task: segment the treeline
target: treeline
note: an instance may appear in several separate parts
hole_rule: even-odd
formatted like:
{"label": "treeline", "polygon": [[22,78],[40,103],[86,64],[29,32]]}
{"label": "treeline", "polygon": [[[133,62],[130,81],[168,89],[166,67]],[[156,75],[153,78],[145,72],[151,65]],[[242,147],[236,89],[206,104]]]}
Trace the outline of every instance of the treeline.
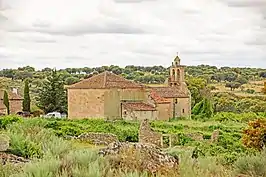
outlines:
{"label": "treeline", "polygon": [[[68,85],[78,82],[82,79],[90,77],[94,75],[105,71],[109,71],[119,75],[121,75],[127,79],[133,80],[137,82],[149,84],[160,84],[164,83],[169,74],[169,68],[161,66],[144,67],[142,66],[131,66],[121,67],[112,65],[110,66],[104,66],[91,68],[87,67],[81,68],[69,68],[57,70],[63,77],[65,84]],[[194,77],[201,77],[207,80],[208,83],[213,82],[226,82],[231,83],[232,87],[237,86],[239,82],[241,85],[246,83],[250,80],[260,80],[266,78],[266,69],[252,68],[235,68],[225,67],[217,68],[216,66],[202,65],[197,66],[190,66],[186,67],[186,75]],[[47,77],[52,70],[52,68],[45,68],[41,70],[36,70],[34,67],[28,66],[15,69],[4,69],[0,71],[0,77],[5,77],[10,78],[13,80],[22,80],[29,79],[37,83],[36,84]],[[230,87],[230,85],[227,86]]]}

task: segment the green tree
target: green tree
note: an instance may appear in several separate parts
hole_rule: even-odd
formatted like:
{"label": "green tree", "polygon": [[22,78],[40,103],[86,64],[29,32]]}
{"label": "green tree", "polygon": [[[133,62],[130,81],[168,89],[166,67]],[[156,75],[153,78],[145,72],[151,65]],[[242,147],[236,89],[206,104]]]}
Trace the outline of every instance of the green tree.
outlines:
{"label": "green tree", "polygon": [[8,116],[10,113],[10,108],[9,99],[7,91],[4,92],[3,102],[6,107],[7,111]]}
{"label": "green tree", "polygon": [[67,110],[67,100],[66,91],[64,88],[64,82],[61,75],[54,69],[50,74],[47,79],[47,80],[44,81],[42,85],[39,89],[39,92],[37,100],[38,102],[38,107],[42,109],[45,113],[56,111],[62,112],[66,112]]}
{"label": "green tree", "polygon": [[190,77],[186,79],[188,80],[187,81],[188,89],[190,90],[192,98],[192,107],[194,107],[194,105],[198,103],[202,100],[206,93],[207,94],[208,94],[207,83],[207,81],[205,79],[196,77]]}
{"label": "green tree", "polygon": [[231,89],[231,91],[235,91],[233,90],[237,89],[241,87],[241,84],[237,82],[228,82],[230,83],[226,83],[225,87],[227,87]]}
{"label": "green tree", "polygon": [[202,118],[211,118],[213,114],[214,110],[213,112],[213,106],[210,99],[208,98],[204,98],[201,102],[197,103],[192,110],[193,115],[200,116]]}
{"label": "green tree", "polygon": [[65,84],[67,85],[71,85],[76,83],[80,81],[80,79],[76,77],[70,76],[71,77],[67,77],[65,80]]}
{"label": "green tree", "polygon": [[24,90],[24,94],[23,107],[23,111],[30,112],[31,108],[30,110],[30,105],[31,101],[29,91],[29,83],[28,78],[25,82]]}

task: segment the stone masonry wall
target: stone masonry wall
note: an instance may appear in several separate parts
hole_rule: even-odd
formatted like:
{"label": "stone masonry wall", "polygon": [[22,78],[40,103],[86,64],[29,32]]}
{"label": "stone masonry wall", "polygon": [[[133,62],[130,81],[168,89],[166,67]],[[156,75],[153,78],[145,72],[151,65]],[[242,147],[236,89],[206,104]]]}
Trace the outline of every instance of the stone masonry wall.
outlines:
{"label": "stone masonry wall", "polygon": [[11,114],[15,114],[22,111],[22,106],[23,100],[10,100],[10,112]]}
{"label": "stone masonry wall", "polygon": [[105,89],[68,89],[68,115],[69,119],[74,119],[93,118],[104,118],[104,95]]}
{"label": "stone masonry wall", "polygon": [[154,132],[151,128],[149,123],[147,119],[146,119],[142,121],[140,126],[139,133],[139,142],[142,143],[153,144],[159,147],[161,147],[161,139],[162,135],[160,133]]}
{"label": "stone masonry wall", "polygon": [[[11,114],[15,114],[22,111],[22,102],[24,101],[20,100],[10,100],[10,112]],[[0,113],[7,114],[6,106],[3,104],[3,100],[0,100]]]}
{"label": "stone masonry wall", "polygon": [[170,118],[170,114],[171,116],[170,111],[170,103],[165,103],[161,104],[157,104],[157,108],[159,116],[158,114],[158,120],[164,120],[168,121]]}

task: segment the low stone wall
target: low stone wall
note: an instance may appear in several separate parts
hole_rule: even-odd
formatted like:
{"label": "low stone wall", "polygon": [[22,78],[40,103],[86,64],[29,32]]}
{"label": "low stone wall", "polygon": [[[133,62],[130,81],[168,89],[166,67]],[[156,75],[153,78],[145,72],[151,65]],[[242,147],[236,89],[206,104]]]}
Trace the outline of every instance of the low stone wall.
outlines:
{"label": "low stone wall", "polygon": [[90,133],[86,133],[82,134],[77,137],[74,138],[82,141],[87,141],[93,144],[98,145],[108,145],[110,144],[118,141],[118,139],[116,135],[107,133],[96,133],[92,132]]}
{"label": "low stone wall", "polygon": [[199,133],[188,133],[190,134],[185,134],[186,136],[196,141],[203,141],[204,139],[203,134]]}
{"label": "low stone wall", "polygon": [[139,133],[139,141],[140,143],[144,143],[153,144],[159,147],[161,147],[162,143],[161,141],[162,137],[162,134],[155,132],[151,129],[150,125],[147,119],[146,119],[142,121],[140,126]]}

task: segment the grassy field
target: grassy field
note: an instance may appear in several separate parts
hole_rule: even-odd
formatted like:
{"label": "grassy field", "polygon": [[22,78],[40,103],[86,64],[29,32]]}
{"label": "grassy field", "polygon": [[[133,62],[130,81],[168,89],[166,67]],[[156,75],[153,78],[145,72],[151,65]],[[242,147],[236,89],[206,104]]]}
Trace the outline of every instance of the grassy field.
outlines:
{"label": "grassy field", "polygon": [[[9,151],[13,154],[32,159],[31,163],[19,168],[11,164],[8,166],[0,166],[0,176],[33,177],[65,177],[69,176],[78,177],[102,177],[106,176],[123,177],[148,177],[148,174],[132,166],[136,161],[128,163],[132,165],[122,167],[117,165],[115,169],[108,159],[104,159],[97,155],[97,150],[101,147],[78,141],[64,139],[64,137],[71,136],[76,136],[88,132],[101,132],[112,133],[118,136],[120,141],[129,141],[134,142],[138,141],[138,134],[139,122],[118,121],[112,122],[101,120],[78,120],[74,121],[66,120],[51,120],[35,118],[29,119],[24,119],[12,116],[8,116],[0,118],[1,133],[9,136],[11,141]],[[243,146],[241,138],[243,130],[247,125],[248,120],[239,121],[226,118],[223,122],[213,119],[205,122],[190,120],[180,120],[168,122],[155,121],[151,123],[153,130],[164,134],[174,134],[178,136],[178,140],[174,147],[164,149],[166,153],[178,155],[180,159],[180,171],[171,171],[172,176],[189,177],[214,177],[212,176],[224,177],[235,176],[240,174],[244,174],[250,176],[266,176],[266,171],[264,167],[266,163],[264,159],[266,155],[262,153],[257,155],[253,151]],[[211,135],[214,130],[219,130],[220,134],[217,142],[210,142]],[[195,140],[190,135],[194,133],[202,134],[204,140]],[[194,152],[198,157],[196,162],[191,157]]]}
{"label": "grassy field", "polygon": [[[244,84],[242,89],[240,88],[236,89],[233,91],[232,92],[230,88],[225,87],[226,83],[209,84],[211,85],[209,86],[213,86],[217,89],[213,90],[211,91],[215,93],[219,92],[222,92],[233,93],[238,96],[244,96],[248,97],[253,96],[266,96],[262,94],[262,90],[264,85],[264,81],[251,81],[247,84]],[[256,92],[253,94],[248,93],[245,91],[249,89],[253,90]]]}

